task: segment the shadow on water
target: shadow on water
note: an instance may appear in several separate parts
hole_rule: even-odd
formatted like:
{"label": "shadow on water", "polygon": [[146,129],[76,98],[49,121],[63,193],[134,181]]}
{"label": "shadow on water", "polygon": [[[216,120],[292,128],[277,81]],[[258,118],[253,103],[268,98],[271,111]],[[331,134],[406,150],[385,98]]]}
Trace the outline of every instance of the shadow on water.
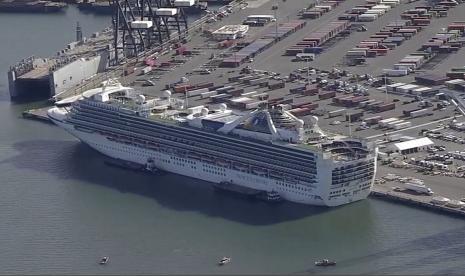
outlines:
{"label": "shadow on water", "polygon": [[[424,274],[424,273],[436,275],[462,275],[465,268],[465,263],[461,260],[465,251],[465,241],[463,238],[465,235],[465,227],[460,227],[425,237],[415,239],[401,245],[386,250],[382,250],[371,254],[355,258],[340,260],[337,263],[337,269],[349,269],[352,267],[360,267],[367,263],[376,264],[376,268],[362,273],[367,275],[392,274]],[[318,268],[314,267],[296,274],[306,273],[317,274],[323,273]],[[334,273],[335,271],[326,270],[329,273]]]}
{"label": "shadow on water", "polygon": [[285,202],[277,204],[269,204],[264,202],[247,200],[231,194],[216,193],[208,182],[173,174],[158,176],[140,172],[135,172],[108,166],[104,162],[104,156],[84,144],[74,141],[62,141],[35,140],[15,143],[14,148],[20,153],[1,162],[11,164],[20,169],[34,170],[51,174],[60,179],[74,179],[91,184],[99,185],[115,189],[123,193],[131,193],[153,198],[158,203],[166,207],[182,211],[194,211],[213,217],[222,217],[226,219],[252,225],[266,225],[298,219],[326,212],[328,208],[324,207],[310,206]]}

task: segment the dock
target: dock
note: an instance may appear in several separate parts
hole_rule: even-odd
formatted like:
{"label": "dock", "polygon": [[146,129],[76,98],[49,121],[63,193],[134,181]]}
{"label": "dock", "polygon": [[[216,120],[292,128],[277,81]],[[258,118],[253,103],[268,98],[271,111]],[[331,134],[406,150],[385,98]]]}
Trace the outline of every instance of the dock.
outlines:
{"label": "dock", "polygon": [[396,203],[400,203],[406,205],[421,208],[427,210],[449,215],[465,218],[465,210],[460,208],[455,208],[444,205],[435,204],[431,202],[432,197],[419,195],[420,196],[413,196],[409,193],[399,192],[392,191],[384,187],[380,187],[380,185],[374,185],[371,192],[370,197],[388,201]]}
{"label": "dock", "polygon": [[47,115],[47,110],[52,107],[45,107],[43,108],[33,109],[24,111],[22,114],[23,118],[34,120],[35,120],[48,123],[53,123]]}

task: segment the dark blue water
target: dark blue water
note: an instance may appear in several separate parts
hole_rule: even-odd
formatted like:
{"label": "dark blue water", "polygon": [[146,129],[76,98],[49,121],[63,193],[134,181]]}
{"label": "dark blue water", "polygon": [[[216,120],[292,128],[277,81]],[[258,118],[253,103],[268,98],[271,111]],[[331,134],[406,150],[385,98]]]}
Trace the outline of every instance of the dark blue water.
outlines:
{"label": "dark blue water", "polygon": [[[109,25],[110,17],[81,14],[71,6],[65,14],[49,15],[18,15],[0,14],[0,185],[0,274],[18,273],[33,274],[64,273],[75,274],[216,273],[233,273],[420,274],[462,274],[465,269],[463,258],[465,251],[465,221],[377,200],[367,200],[342,207],[330,209],[290,204],[272,206],[262,203],[247,202],[237,198],[215,194],[207,183],[174,175],[158,177],[121,170],[104,165],[100,155],[54,126],[22,119],[20,115],[23,110],[44,103],[11,104],[8,99],[6,72],[9,65],[28,54],[50,55],[67,43],[73,40],[76,21],[80,21],[86,36]],[[324,269],[314,268],[313,261],[325,257],[337,260],[338,266]],[[216,267],[216,261],[223,256],[231,256],[234,262],[224,267]],[[97,261],[103,255],[111,256],[108,266],[98,266]]]}

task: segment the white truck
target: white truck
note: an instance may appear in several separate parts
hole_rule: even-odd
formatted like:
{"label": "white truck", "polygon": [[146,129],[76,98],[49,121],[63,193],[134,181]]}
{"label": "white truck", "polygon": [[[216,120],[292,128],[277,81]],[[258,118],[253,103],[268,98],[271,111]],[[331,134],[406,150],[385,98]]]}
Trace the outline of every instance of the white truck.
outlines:
{"label": "white truck", "polygon": [[423,184],[411,183],[408,182],[404,184],[405,189],[411,190],[421,194],[433,195],[434,193],[431,189]]}

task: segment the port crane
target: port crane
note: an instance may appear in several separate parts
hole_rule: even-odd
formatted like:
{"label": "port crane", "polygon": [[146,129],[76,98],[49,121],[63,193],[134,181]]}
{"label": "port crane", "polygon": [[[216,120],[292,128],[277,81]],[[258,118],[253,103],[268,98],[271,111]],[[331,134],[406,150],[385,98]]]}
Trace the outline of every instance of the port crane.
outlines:
{"label": "port crane", "polygon": [[189,6],[188,1],[156,0],[109,0],[110,4],[113,8],[112,18],[113,38],[113,57],[115,64],[119,64],[126,58],[138,57],[144,52],[162,45],[177,35],[180,39],[186,35],[188,30],[187,18],[183,9]]}

